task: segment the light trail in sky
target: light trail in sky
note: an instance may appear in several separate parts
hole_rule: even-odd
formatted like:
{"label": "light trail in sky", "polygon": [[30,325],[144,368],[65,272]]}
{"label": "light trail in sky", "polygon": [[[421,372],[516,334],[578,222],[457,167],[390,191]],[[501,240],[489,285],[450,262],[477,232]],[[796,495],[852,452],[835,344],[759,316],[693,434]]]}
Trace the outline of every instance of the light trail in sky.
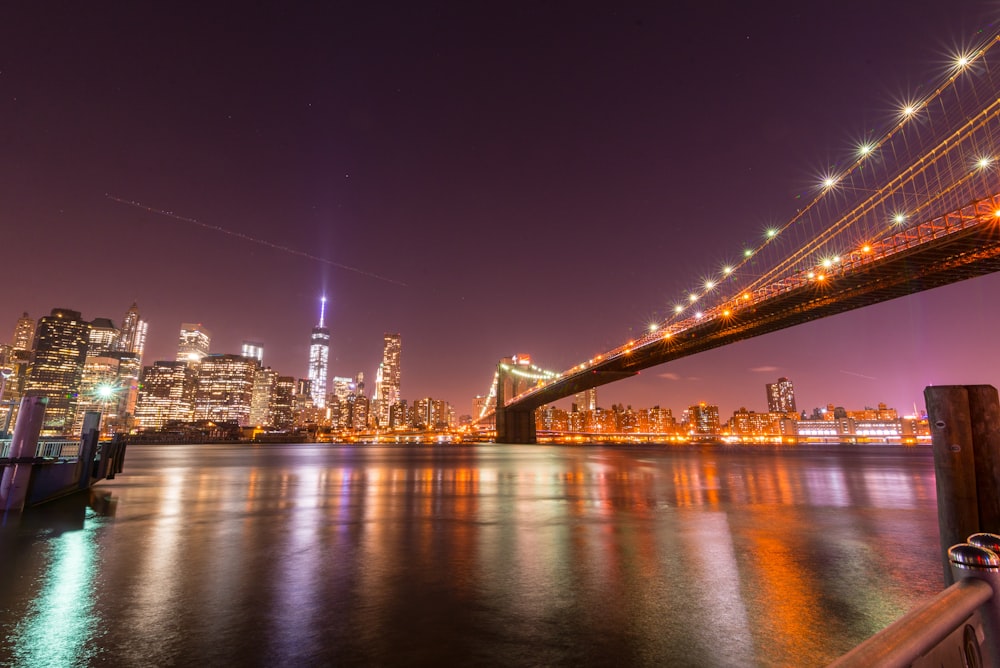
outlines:
{"label": "light trail in sky", "polygon": [[223,227],[203,222],[194,218],[179,215],[171,211],[163,210],[148,206],[136,201],[120,198],[109,193],[104,193],[107,199],[155,214],[160,215],[196,225],[203,228],[259,245],[294,255],[330,266],[349,271],[396,285],[407,287],[406,283],[358,268],[347,265],[319,256]]}

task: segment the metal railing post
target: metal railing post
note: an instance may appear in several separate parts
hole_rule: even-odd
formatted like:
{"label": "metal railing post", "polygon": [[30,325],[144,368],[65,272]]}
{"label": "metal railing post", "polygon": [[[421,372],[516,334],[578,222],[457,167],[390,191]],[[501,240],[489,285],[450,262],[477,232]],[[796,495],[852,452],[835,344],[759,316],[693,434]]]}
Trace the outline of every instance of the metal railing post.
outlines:
{"label": "metal railing post", "polygon": [[956,581],[967,579],[975,579],[987,582],[993,590],[993,596],[980,606],[979,610],[982,621],[984,638],[982,644],[983,657],[987,666],[1000,666],[1000,535],[989,533],[978,533],[970,536],[967,543],[953,546],[948,551],[953,576]]}

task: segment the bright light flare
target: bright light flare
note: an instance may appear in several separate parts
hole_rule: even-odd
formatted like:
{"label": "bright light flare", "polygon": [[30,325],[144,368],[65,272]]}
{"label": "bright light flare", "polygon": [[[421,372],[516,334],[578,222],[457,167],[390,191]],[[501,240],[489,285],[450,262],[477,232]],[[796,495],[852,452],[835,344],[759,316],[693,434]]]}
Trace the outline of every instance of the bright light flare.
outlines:
{"label": "bright light flare", "polygon": [[863,253],[870,253],[872,249],[871,246],[866,244],[861,249]]}
{"label": "bright light flare", "polygon": [[897,224],[903,224],[906,220],[905,214],[901,213],[895,213],[893,216],[893,222]]}
{"label": "bright light flare", "polygon": [[648,328],[650,332],[656,332],[659,328],[657,324],[655,323],[651,323]]}
{"label": "bright light flare", "polygon": [[675,305],[674,308],[674,312],[680,314],[684,309],[685,308],[681,305]]}
{"label": "bright light flare", "polygon": [[716,283],[712,280],[707,280],[704,285],[705,289],[709,290],[713,289],[716,285]]}
{"label": "bright light flare", "polygon": [[692,304],[698,300],[698,295],[691,293],[689,296],[689,300]]}
{"label": "bright light flare", "polygon": [[992,164],[993,160],[992,158],[987,156],[982,157],[978,158],[975,164],[980,169],[986,169]]}
{"label": "bright light flare", "polygon": [[766,230],[766,237],[769,239],[773,238],[778,235],[778,230],[774,228],[769,228],[771,229]]}
{"label": "bright light flare", "polygon": [[730,266],[725,266],[722,271],[724,275],[728,276],[729,275],[733,272],[733,268]]}
{"label": "bright light flare", "polygon": [[915,106],[911,104],[907,104],[909,105],[904,106],[902,110],[902,116],[907,117],[912,116],[917,110]]}
{"label": "bright light flare", "polygon": [[743,255],[747,258],[751,257],[753,254],[753,250],[749,249],[745,249]]}
{"label": "bright light flare", "polygon": [[835,185],[837,181],[835,177],[829,176],[823,179],[822,184],[824,188],[830,188]]}
{"label": "bright light flare", "polygon": [[858,152],[861,157],[866,156],[870,154],[874,151],[875,146],[870,143],[863,143],[858,148]]}

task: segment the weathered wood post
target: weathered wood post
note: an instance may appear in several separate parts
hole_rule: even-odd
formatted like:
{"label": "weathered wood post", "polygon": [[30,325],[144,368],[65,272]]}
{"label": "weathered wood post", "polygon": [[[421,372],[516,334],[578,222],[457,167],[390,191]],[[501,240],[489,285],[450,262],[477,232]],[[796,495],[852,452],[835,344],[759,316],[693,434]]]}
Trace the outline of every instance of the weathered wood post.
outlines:
{"label": "weathered wood post", "polygon": [[5,513],[9,511],[19,512],[23,509],[31,479],[33,462],[48,400],[44,397],[23,397],[21,401],[10,450],[10,458],[14,463],[4,469],[0,483],[0,512]]}
{"label": "weathered wood post", "polygon": [[954,583],[947,551],[953,545],[964,543],[969,535],[981,532],[1000,533],[1000,400],[996,389],[988,385],[930,386],[924,392],[931,432],[935,468],[939,528],[945,587]]}

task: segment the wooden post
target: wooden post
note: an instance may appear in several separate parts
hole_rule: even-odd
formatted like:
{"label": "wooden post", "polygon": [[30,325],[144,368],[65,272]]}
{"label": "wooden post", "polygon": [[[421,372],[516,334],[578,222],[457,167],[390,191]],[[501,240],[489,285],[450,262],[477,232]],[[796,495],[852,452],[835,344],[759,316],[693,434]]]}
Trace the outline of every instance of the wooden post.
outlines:
{"label": "wooden post", "polygon": [[979,532],[995,532],[1000,530],[1000,493],[997,489],[1000,484],[1000,401],[995,387],[984,385],[967,386],[933,386],[925,388],[924,392],[931,432],[935,467],[939,530],[945,587],[953,583],[947,551],[953,545],[965,542],[969,535]]}

